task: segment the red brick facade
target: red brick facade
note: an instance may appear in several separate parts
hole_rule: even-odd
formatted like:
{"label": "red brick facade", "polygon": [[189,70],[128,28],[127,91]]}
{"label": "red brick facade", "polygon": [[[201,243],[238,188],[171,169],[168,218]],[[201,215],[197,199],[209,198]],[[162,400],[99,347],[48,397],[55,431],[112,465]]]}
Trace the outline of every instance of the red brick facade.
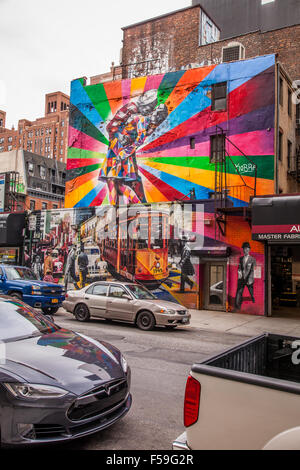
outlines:
{"label": "red brick facade", "polygon": [[197,64],[202,65],[217,64],[222,62],[222,48],[233,41],[241,43],[245,48],[245,59],[272,53],[278,53],[278,58],[293,80],[300,79],[300,25],[293,26],[263,33],[259,31],[202,46],[199,46],[199,31],[200,5],[155,19],[151,19],[142,23],[123,28],[124,32],[123,47],[123,78],[148,75],[158,73],[163,73],[173,70],[177,70],[190,64]]}
{"label": "red brick facade", "polygon": [[[124,34],[122,59],[123,73],[123,78],[155,74],[169,70],[177,70],[189,63],[196,62],[199,45],[200,15],[200,5],[186,9],[135,25],[123,28]],[[134,67],[130,64],[137,64]]]}
{"label": "red brick facade", "polygon": [[66,163],[67,159],[68,141],[69,105],[69,97],[61,92],[56,92],[45,95],[45,116],[34,121],[23,119],[18,121],[18,129],[7,129],[5,126],[5,113],[0,110],[0,121],[2,118],[2,126],[0,126],[0,153],[20,149],[26,150],[61,162]]}

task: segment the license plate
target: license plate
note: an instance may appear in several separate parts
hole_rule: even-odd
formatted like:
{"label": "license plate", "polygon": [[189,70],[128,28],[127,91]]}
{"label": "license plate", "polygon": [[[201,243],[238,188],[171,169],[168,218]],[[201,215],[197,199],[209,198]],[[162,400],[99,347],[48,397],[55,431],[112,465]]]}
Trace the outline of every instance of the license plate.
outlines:
{"label": "license plate", "polygon": [[58,303],[58,299],[52,299],[52,303]]}

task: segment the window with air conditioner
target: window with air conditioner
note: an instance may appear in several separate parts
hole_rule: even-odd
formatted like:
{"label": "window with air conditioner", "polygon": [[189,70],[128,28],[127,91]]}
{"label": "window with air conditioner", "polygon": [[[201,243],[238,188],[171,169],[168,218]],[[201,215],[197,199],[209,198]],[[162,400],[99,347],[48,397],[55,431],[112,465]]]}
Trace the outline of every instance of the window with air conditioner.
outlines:
{"label": "window with air conditioner", "polygon": [[245,59],[245,49],[243,45],[239,43],[231,43],[227,45],[229,46],[224,47],[222,51],[222,62],[230,62]]}

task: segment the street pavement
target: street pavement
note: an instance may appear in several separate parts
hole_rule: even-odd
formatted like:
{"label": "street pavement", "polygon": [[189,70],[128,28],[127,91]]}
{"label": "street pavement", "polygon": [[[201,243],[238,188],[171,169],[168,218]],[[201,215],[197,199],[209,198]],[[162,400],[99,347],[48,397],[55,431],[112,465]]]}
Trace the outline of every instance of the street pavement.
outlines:
{"label": "street pavement", "polygon": [[77,322],[72,315],[61,308],[55,316],[56,323],[61,326],[97,339],[110,342],[121,350],[129,362],[132,372],[132,385],[133,405],[127,416],[110,428],[94,435],[74,442],[56,445],[56,448],[67,449],[130,450],[170,450],[172,441],[183,432],[183,406],[185,386],[192,364],[221,352],[244,341],[250,336],[260,334],[266,331],[300,336],[300,321],[294,318],[270,318],[230,313],[192,310],[191,325],[178,328],[170,331],[160,327],[148,332],[142,331],[133,325],[96,319],[83,323]]}
{"label": "street pavement", "polygon": [[183,327],[170,331],[163,328],[155,328],[152,332],[141,331],[133,325],[94,319],[86,323],[77,322],[72,315],[61,309],[55,316],[56,323],[61,326],[97,339],[109,342],[121,350],[129,362],[132,372],[132,387],[133,405],[127,416],[110,428],[94,435],[73,442],[54,445],[59,449],[144,450],[170,450],[173,440],[183,432],[183,406],[185,386],[192,364],[244,341],[247,337],[240,335],[215,331],[207,331],[194,327]]}

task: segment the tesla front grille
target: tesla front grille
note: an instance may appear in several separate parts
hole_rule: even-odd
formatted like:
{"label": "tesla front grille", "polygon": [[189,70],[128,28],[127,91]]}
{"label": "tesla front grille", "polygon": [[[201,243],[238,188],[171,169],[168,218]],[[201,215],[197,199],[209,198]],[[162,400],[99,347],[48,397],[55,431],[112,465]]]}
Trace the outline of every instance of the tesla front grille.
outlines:
{"label": "tesla front grille", "polygon": [[118,379],[105,384],[102,386],[94,389],[78,398],[70,407],[67,414],[68,418],[72,421],[80,421],[107,414],[116,407],[120,406],[127,396],[128,392],[128,384],[126,379]]}

